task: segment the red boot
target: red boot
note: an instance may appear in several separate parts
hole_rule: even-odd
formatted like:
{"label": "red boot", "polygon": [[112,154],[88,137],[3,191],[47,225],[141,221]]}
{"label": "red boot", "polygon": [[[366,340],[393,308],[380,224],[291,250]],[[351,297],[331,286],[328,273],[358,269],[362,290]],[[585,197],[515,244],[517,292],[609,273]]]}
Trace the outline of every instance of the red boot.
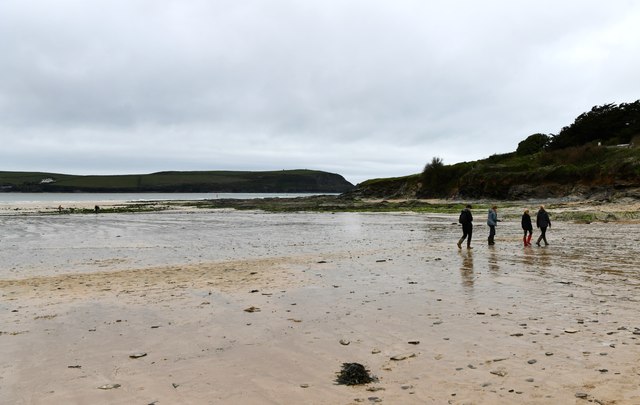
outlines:
{"label": "red boot", "polygon": [[526,243],[527,246],[531,246],[531,244],[532,234],[529,234],[527,238]]}

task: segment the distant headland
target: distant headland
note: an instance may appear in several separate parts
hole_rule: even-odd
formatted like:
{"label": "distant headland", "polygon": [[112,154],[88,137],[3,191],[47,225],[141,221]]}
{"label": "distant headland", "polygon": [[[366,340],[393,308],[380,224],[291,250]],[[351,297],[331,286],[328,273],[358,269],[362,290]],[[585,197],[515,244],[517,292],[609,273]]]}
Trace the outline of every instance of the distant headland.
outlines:
{"label": "distant headland", "polygon": [[279,171],[169,171],[147,174],[111,175],[76,175],[41,172],[22,172],[0,171],[0,192],[64,192],[129,193],[160,192],[165,193],[207,193],[212,192],[229,193],[341,193],[352,190],[354,186],[340,175],[321,171],[309,170],[283,170]]}

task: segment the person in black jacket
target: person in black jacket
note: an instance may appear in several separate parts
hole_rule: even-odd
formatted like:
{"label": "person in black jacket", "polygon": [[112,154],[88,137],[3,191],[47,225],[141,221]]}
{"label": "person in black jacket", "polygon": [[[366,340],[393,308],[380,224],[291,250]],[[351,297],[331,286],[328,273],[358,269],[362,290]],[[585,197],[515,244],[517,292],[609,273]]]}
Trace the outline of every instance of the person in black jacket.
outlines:
{"label": "person in black jacket", "polygon": [[533,231],[531,218],[528,209],[525,210],[522,216],[521,223],[522,228],[524,232],[523,239],[524,246],[531,246],[532,231]]}
{"label": "person in black jacket", "polygon": [[467,249],[472,249],[471,244],[473,224],[472,225],[473,217],[471,211],[471,205],[467,205],[465,209],[461,211],[459,219],[459,223],[462,225],[463,235],[457,243],[458,248],[461,249],[462,242],[467,238]]}
{"label": "person in black jacket", "polygon": [[537,246],[541,246],[539,245],[542,239],[547,247],[548,243],[546,237],[546,231],[547,227],[551,227],[551,222],[548,213],[545,211],[544,206],[541,205],[537,214],[536,219],[537,227],[541,229],[541,234],[536,242]]}

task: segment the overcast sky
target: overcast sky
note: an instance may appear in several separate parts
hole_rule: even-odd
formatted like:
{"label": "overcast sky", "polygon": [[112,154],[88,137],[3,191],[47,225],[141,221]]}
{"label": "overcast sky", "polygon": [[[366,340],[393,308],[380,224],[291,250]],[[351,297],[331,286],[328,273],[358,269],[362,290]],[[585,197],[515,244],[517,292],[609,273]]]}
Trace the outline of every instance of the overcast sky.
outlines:
{"label": "overcast sky", "polygon": [[521,140],[534,133],[555,133],[596,104],[632,102],[640,98],[640,2],[621,0],[506,1],[341,0],[1,0],[0,5],[0,170],[98,174],[147,173],[166,170],[270,170],[307,168],[339,173],[354,184],[370,178],[402,176],[419,172],[436,155],[449,164],[514,151]]}

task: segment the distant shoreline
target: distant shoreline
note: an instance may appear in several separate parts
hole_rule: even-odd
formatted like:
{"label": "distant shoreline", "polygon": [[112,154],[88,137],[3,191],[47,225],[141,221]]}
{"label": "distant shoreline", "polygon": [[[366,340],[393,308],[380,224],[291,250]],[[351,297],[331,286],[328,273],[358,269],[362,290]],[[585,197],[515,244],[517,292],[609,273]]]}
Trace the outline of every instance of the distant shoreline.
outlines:
{"label": "distant shoreline", "polygon": [[[303,195],[287,196],[268,194],[250,198],[227,198],[225,194],[220,193],[216,198],[212,198],[184,199],[114,200],[104,199],[86,200],[61,203],[57,200],[28,202],[0,203],[0,215],[21,215],[44,214],[50,215],[77,214],[94,214],[97,205],[101,214],[165,211],[196,211],[225,209],[262,211],[267,212],[402,212],[456,214],[468,203],[472,204],[477,224],[484,224],[486,210],[496,202],[487,200],[475,201],[460,201],[425,199],[396,199],[392,200],[374,199],[357,199],[340,195]],[[507,201],[497,202],[500,218],[519,219],[525,208],[535,212],[540,205],[545,205],[554,220],[586,222],[640,221],[640,201],[632,200],[605,202],[589,200],[575,201],[566,201],[562,199]]]}

